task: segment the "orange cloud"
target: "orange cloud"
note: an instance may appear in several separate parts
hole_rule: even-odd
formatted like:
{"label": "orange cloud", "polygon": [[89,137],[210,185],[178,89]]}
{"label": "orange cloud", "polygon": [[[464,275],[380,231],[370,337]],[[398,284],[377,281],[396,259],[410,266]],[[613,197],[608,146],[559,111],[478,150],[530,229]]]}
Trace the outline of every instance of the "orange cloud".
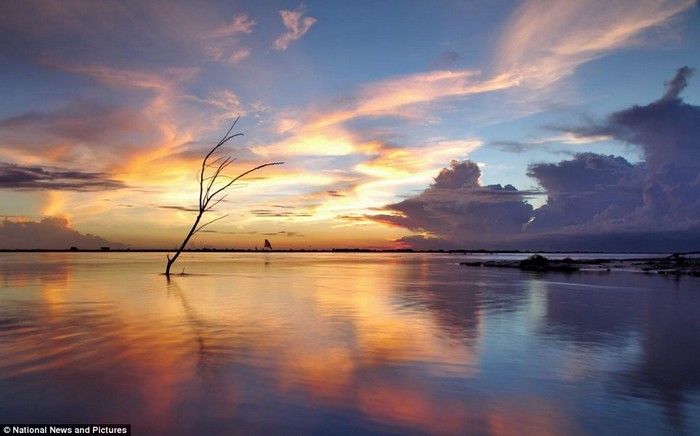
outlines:
{"label": "orange cloud", "polygon": [[321,115],[308,124],[309,129],[319,129],[338,124],[357,118],[375,116],[392,116],[418,118],[426,116],[427,112],[416,110],[415,105],[425,104],[452,97],[460,97],[510,88],[517,85],[519,79],[516,74],[504,73],[484,81],[476,80],[479,71],[462,70],[458,71],[434,71],[389,79],[367,85],[361,89],[350,109],[332,111]]}
{"label": "orange cloud", "polygon": [[384,146],[374,147],[377,155],[374,159],[359,164],[354,168],[359,172],[383,178],[414,177],[420,174],[424,178],[428,175],[428,182],[436,167],[444,166],[446,162],[463,158],[482,145],[481,141],[474,139],[469,140],[440,140],[417,147],[392,147]]}
{"label": "orange cloud", "polygon": [[338,129],[333,130],[329,129],[325,131],[314,131],[295,135],[287,139],[268,145],[251,147],[251,151],[260,155],[266,158],[270,158],[274,156],[281,158],[295,156],[343,156],[351,154],[357,150],[357,146],[353,143],[353,139],[346,133]]}

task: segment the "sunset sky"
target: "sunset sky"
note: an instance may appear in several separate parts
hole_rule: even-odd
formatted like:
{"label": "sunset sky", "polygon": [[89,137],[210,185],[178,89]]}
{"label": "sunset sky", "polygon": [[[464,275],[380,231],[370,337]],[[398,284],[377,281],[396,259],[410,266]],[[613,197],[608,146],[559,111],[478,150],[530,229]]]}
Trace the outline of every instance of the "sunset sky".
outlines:
{"label": "sunset sky", "polygon": [[197,235],[190,247],[252,248],[269,238],[275,248],[496,248],[576,250],[684,251],[700,248],[700,76],[700,11],[696,0],[663,0],[285,1],[25,0],[0,4],[0,248],[44,248],[91,247],[172,248],[181,241],[193,220],[198,195],[196,173],[203,157],[240,115],[234,132],[242,133],[223,151],[237,159],[229,171],[233,176],[265,162],[284,161],[284,165],[265,168],[238,182],[209,217],[231,214]]}

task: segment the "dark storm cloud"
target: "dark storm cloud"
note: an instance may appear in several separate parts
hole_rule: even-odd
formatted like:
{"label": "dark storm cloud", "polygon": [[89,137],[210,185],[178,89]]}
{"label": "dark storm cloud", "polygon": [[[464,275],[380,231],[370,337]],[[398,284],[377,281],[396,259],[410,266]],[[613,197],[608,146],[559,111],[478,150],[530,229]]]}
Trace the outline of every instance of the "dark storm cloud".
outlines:
{"label": "dark storm cloud", "polygon": [[632,165],[622,157],[608,156],[591,153],[576,154],[573,159],[556,163],[536,164],[529,166],[528,175],[536,179],[548,194],[547,204],[537,209],[534,214],[534,220],[528,226],[529,231],[561,228],[567,226],[584,224],[593,220],[599,225],[604,218],[617,218],[626,216],[643,205],[642,197],[644,169],[643,165]]}
{"label": "dark storm cloud", "polygon": [[454,161],[451,164],[451,168],[446,168],[442,170],[435,179],[435,182],[432,187],[438,189],[444,188],[448,189],[469,188],[478,187],[478,180],[481,174],[479,167],[476,163],[469,161],[460,162]]}
{"label": "dark storm cloud", "polygon": [[437,176],[434,184],[418,195],[385,207],[389,213],[372,216],[374,220],[416,231],[428,232],[431,236],[414,236],[403,238],[400,242],[419,248],[480,248],[550,250],[580,250],[685,251],[697,249],[700,239],[700,107],[684,103],[679,96],[694,71],[683,66],[666,85],[667,90],[659,100],[645,106],[635,106],[613,113],[600,122],[562,130],[583,137],[606,136],[642,148],[644,161],[632,164],[622,157],[580,152],[572,158],[555,163],[537,163],[529,166],[528,175],[537,181],[547,195],[547,203],[536,210],[524,200],[537,193],[519,191],[511,186],[479,186],[480,168],[473,162],[454,162]]}
{"label": "dark storm cloud", "polygon": [[[689,228],[700,222],[700,107],[683,102],[679,95],[686,86],[694,70],[688,67],[681,67],[673,79],[666,84],[668,91],[658,100],[645,106],[636,106],[611,114],[602,122],[571,130],[582,136],[608,135],[615,139],[641,147],[645,162],[637,168],[634,175],[620,180],[623,184],[639,186],[640,207],[629,213],[624,204],[616,203],[616,215],[629,226],[642,227],[647,226],[652,232],[661,226],[669,230]],[[620,172],[608,176],[614,179]],[[630,183],[630,177],[636,181]]]}
{"label": "dark storm cloud", "polygon": [[621,157],[607,156],[591,153],[581,153],[576,155],[574,159],[557,163],[544,163],[531,165],[528,170],[528,176],[535,178],[540,184],[551,196],[571,192],[580,192],[593,191],[602,186],[606,186],[617,183],[620,179],[629,176],[634,166]]}
{"label": "dark storm cloud", "polygon": [[678,69],[676,74],[672,80],[666,83],[667,88],[667,92],[661,99],[661,101],[665,101],[678,99],[680,94],[685,88],[688,84],[688,79],[694,75],[695,70],[687,66],[685,66]]}
{"label": "dark storm cloud", "polygon": [[667,92],[658,100],[645,106],[636,106],[611,114],[602,122],[570,130],[580,136],[591,136],[607,135],[617,140],[642,147],[646,164],[652,172],[661,170],[665,167],[670,166],[677,171],[696,173],[700,167],[700,107],[684,103],[679,97],[679,92],[687,86],[687,80],[694,70],[688,67],[679,68],[675,76],[667,85]]}
{"label": "dark storm cloud", "polygon": [[101,247],[108,246],[115,248],[123,248],[122,244],[112,243],[98,236],[87,234],[82,234],[70,227],[67,220],[61,218],[49,217],[38,222],[30,221],[15,221],[6,219],[0,223],[0,249],[67,249],[74,246],[83,249],[97,249]]}
{"label": "dark storm cloud", "polygon": [[525,202],[525,193],[519,191],[510,185],[503,186],[499,185],[479,186],[478,181],[481,174],[479,166],[469,160],[461,162],[453,161],[450,168],[443,169],[435,179],[435,183],[418,195],[395,204],[387,205],[384,209],[391,213],[374,215],[369,218],[376,221],[417,231],[426,231],[444,238],[455,241],[482,240],[507,234],[519,233],[532,216],[532,206]]}
{"label": "dark storm cloud", "polygon": [[0,162],[0,189],[47,190],[92,191],[120,189],[126,186],[122,181],[110,179],[103,173],[84,172],[54,168],[46,168],[38,166],[22,166],[4,162]]}

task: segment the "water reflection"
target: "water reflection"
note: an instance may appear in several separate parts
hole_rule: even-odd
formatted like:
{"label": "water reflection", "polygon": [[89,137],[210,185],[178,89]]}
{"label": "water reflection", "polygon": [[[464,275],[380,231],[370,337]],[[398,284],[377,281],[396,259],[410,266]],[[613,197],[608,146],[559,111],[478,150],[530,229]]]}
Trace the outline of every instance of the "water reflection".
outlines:
{"label": "water reflection", "polygon": [[[113,253],[92,259],[74,254],[4,258],[0,272],[5,287],[0,295],[0,421],[68,423],[83,422],[130,422],[140,434],[332,433],[455,434],[594,434],[636,430],[670,434],[697,429],[700,327],[696,318],[700,302],[691,280],[677,282],[633,274],[532,275],[518,271],[463,268],[448,256],[408,255],[217,255],[184,257],[185,271],[199,273],[164,279],[161,255]],[[648,413],[638,418],[640,403]]]}
{"label": "water reflection", "polygon": [[[642,327],[641,358],[619,376],[623,379],[626,391],[637,397],[661,403],[674,429],[680,433],[697,434],[697,427],[693,430],[686,424],[689,413],[688,406],[692,407],[690,400],[692,395],[700,392],[700,318],[698,310],[700,306],[700,294],[697,289],[690,291],[677,284],[665,294],[653,291],[647,299],[644,320]],[[694,409],[697,413],[697,403]]]}
{"label": "water reflection", "polygon": [[686,416],[685,408],[691,405],[691,396],[700,392],[700,318],[698,312],[700,296],[694,288],[698,284],[697,280],[650,276],[638,274],[582,273],[573,278],[541,276],[536,279],[547,288],[546,318],[541,330],[570,348],[575,344],[581,353],[575,371],[599,377],[602,367],[613,374],[605,383],[618,394],[632,396],[661,404],[670,426],[676,434],[683,434],[698,423],[697,416]]}

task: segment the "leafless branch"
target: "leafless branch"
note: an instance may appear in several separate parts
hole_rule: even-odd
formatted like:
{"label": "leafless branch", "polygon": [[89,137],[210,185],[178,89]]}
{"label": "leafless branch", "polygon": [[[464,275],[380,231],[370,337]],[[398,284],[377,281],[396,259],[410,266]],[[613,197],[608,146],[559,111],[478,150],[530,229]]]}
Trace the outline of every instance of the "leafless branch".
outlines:
{"label": "leafless branch", "polygon": [[[231,134],[239,118],[236,119],[223,137],[204,157],[197,175],[199,186],[199,198],[198,213],[192,226],[182,243],[173,256],[166,255],[167,261],[165,275],[169,277],[172,264],[175,262],[193,235],[200,231],[205,227],[228,216],[228,214],[215,218],[203,224],[199,224],[204,213],[210,211],[227,197],[225,191],[241,178],[253,172],[269,166],[280,165],[285,162],[272,162],[259,165],[234,177],[223,174],[227,167],[237,159],[230,156],[221,156],[215,157],[215,153],[225,144],[232,139],[242,135],[242,133]],[[227,180],[219,183],[221,178]]]}

